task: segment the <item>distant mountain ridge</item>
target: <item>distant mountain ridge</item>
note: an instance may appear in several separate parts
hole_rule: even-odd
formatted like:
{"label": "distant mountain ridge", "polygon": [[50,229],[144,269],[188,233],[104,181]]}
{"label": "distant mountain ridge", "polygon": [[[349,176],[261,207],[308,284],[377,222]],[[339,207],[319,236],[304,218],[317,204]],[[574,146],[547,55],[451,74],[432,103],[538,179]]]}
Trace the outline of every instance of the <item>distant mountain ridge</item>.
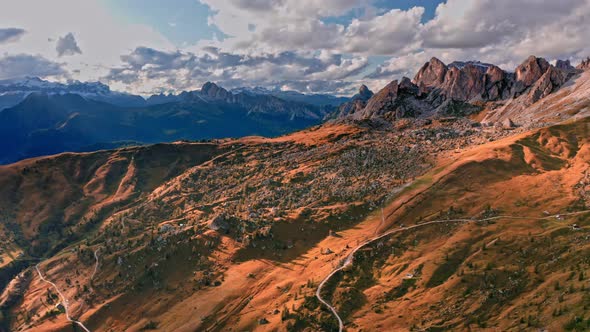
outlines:
{"label": "distant mountain ridge", "polygon": [[35,92],[49,94],[79,94],[85,98],[110,103],[114,105],[127,107],[142,106],[145,104],[145,100],[140,96],[130,94],[111,90],[109,86],[99,82],[87,82],[73,81],[67,84],[56,82],[45,81],[37,77],[28,77],[20,79],[0,80],[0,110],[9,107],[16,105],[31,93]]}
{"label": "distant mountain ridge", "polygon": [[296,91],[275,89],[271,90],[263,87],[256,87],[252,88],[244,87],[229,90],[234,94],[244,93],[254,95],[271,95],[284,100],[305,103],[317,106],[338,106],[347,101],[351,99],[347,97],[338,97],[327,94],[304,94]]}
{"label": "distant mountain ridge", "polygon": [[285,100],[271,95],[260,95],[245,93],[233,93],[209,81],[201,89],[174,95],[151,97],[143,101],[143,106],[136,104],[129,106],[123,102],[116,104],[110,102],[116,98],[128,98],[129,95],[114,93],[105,85],[80,83],[70,86],[35,79],[22,83],[14,83],[4,90],[26,91],[23,100],[14,106],[0,110],[0,163],[10,163],[25,158],[70,151],[75,152],[96,150],[97,148],[127,145],[131,142],[150,143],[257,135],[274,136],[301,129],[321,123],[326,115],[333,110],[333,106],[320,106],[294,101]]}
{"label": "distant mountain ridge", "polygon": [[[65,94],[69,93],[78,94],[88,99],[110,103],[117,106],[128,107],[140,107],[180,101],[185,96],[195,91],[183,91],[177,94],[167,93],[155,94],[145,98],[141,96],[123,92],[114,91],[107,85],[100,82],[87,82],[73,81],[66,83],[53,82],[44,80],[37,77],[24,77],[26,78],[0,80],[0,110],[16,105],[30,93],[37,92],[49,94]],[[254,96],[273,96],[288,101],[308,104],[316,106],[338,106],[350,99],[346,97],[338,97],[326,94],[305,94],[294,91],[284,91],[277,89],[272,90],[262,87],[241,87],[227,91],[233,94],[246,94]]]}

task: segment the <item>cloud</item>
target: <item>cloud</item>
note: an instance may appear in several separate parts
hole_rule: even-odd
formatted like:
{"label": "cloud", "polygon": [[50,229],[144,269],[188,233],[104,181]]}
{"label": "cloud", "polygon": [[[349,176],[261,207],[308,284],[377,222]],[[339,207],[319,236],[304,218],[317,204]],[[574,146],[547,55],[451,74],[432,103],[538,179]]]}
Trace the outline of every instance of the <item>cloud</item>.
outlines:
{"label": "cloud", "polygon": [[166,86],[173,91],[197,89],[207,81],[214,81],[227,88],[243,86],[262,86],[271,87],[290,86],[305,87],[306,91],[327,92],[325,89],[330,86],[340,89],[344,84],[328,85],[329,81],[340,82],[359,74],[369,65],[366,57],[349,57],[328,52],[313,53],[289,51],[274,53],[261,53],[255,54],[226,52],[214,47],[203,48],[200,53],[176,51],[163,51],[145,47],[139,47],[128,54],[122,56],[123,66],[111,69],[104,79],[113,84],[122,84],[129,85],[143,94],[162,92],[161,86]]}
{"label": "cloud", "polygon": [[0,44],[3,43],[18,41],[26,32],[24,29],[16,28],[0,28]]}
{"label": "cloud", "polygon": [[6,26],[18,27],[26,30],[26,34],[22,36],[18,43],[6,44],[0,44],[0,54],[21,54],[40,55],[48,60],[59,63],[63,59],[56,50],[56,41],[61,37],[66,37],[70,31],[75,37],[76,43],[83,53],[68,57],[67,63],[63,64],[63,68],[72,74],[72,78],[80,80],[95,80],[104,75],[112,68],[121,64],[120,56],[139,46],[147,46],[160,49],[173,49],[174,45],[153,27],[123,19],[111,10],[106,1],[98,0],[56,0],[48,1],[26,0],[16,0],[3,3],[0,13],[0,22]]}
{"label": "cloud", "polygon": [[[439,5],[436,10],[436,17],[426,25],[422,35],[424,47],[435,48],[480,48],[517,39],[521,40],[543,28],[569,17],[583,6],[588,4],[588,0],[565,0],[560,2],[536,0],[517,1],[511,0],[450,0]],[[573,24],[566,19],[564,24]]]}
{"label": "cloud", "polygon": [[67,73],[64,69],[62,64],[59,64],[46,59],[44,57],[24,54],[17,55],[11,55],[0,58],[0,79],[20,78],[26,76],[37,76],[41,77],[66,75]]}
{"label": "cloud", "polygon": [[419,48],[419,44],[417,31],[421,28],[421,20],[424,13],[424,7],[414,7],[406,11],[397,9],[389,11],[382,15],[377,16],[364,20],[354,19],[351,24],[347,27],[339,47],[345,52],[378,55],[387,55],[406,54]]}
{"label": "cloud", "polygon": [[74,35],[70,32],[64,36],[59,38],[56,44],[56,50],[59,57],[65,56],[69,56],[77,54],[83,54],[77,43]]}

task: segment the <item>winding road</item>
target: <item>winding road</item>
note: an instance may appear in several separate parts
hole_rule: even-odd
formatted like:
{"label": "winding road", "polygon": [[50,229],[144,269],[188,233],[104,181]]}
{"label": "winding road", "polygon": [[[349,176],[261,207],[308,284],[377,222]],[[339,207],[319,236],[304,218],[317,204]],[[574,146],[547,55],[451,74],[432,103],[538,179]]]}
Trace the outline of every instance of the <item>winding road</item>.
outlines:
{"label": "winding road", "polygon": [[90,282],[91,281],[93,280],[95,275],[97,272],[99,265],[99,261],[98,252],[100,249],[100,247],[94,251],[94,255],[96,262],[93,272],[90,278]]}
{"label": "winding road", "polygon": [[[72,319],[69,313],[69,302],[63,293],[59,289],[56,284],[46,279],[42,274],[39,268],[40,262],[34,266],[41,280],[51,285],[56,290],[60,297],[63,304],[67,320],[76,324],[80,326],[85,332],[90,332],[90,330],[81,322],[77,320]],[[96,261],[93,272],[90,278],[91,282],[97,272],[99,265],[99,259],[98,254],[100,247],[94,251],[94,257]]]}
{"label": "winding road", "polygon": [[438,220],[426,222],[406,227],[399,228],[388,231],[382,234],[369,239],[363,242],[356,247],[347,255],[345,259],[341,261],[338,267],[332,271],[329,275],[325,277],[319,285],[316,291],[316,298],[332,312],[337,320],[339,325],[339,332],[344,331],[344,324],[336,309],[321,296],[321,291],[325,284],[337,273],[353,263],[354,254],[363,247],[375,241],[379,240],[392,234],[401,232],[429,225],[436,224],[458,222],[480,222],[491,221],[501,219],[526,220],[542,220],[553,219],[566,216],[570,216],[590,213],[590,210],[586,210],[575,212],[551,215],[544,217],[526,217],[504,216],[498,216],[482,219],[458,219]]}
{"label": "winding road", "polygon": [[77,320],[71,318],[71,317],[69,313],[69,303],[65,296],[64,295],[59,289],[56,284],[48,280],[44,277],[43,276],[39,268],[39,262],[35,267],[36,270],[41,280],[53,286],[54,289],[56,290],[60,297],[64,307],[66,317],[68,321],[75,323],[81,327],[84,331],[89,332],[91,331],[81,322]]}

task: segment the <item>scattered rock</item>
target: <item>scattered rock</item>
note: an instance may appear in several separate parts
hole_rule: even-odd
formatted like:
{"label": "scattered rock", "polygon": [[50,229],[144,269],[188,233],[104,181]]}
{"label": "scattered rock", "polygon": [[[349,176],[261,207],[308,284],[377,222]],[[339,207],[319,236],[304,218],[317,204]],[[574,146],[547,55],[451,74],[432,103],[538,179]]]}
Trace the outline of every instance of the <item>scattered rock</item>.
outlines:
{"label": "scattered rock", "polygon": [[509,129],[516,128],[516,126],[513,121],[509,118],[506,118],[502,123],[502,127],[506,129]]}
{"label": "scattered rock", "polygon": [[210,221],[208,227],[212,230],[217,231],[221,230],[226,231],[224,230],[229,230],[229,224],[226,220],[225,216],[221,215],[218,215]]}

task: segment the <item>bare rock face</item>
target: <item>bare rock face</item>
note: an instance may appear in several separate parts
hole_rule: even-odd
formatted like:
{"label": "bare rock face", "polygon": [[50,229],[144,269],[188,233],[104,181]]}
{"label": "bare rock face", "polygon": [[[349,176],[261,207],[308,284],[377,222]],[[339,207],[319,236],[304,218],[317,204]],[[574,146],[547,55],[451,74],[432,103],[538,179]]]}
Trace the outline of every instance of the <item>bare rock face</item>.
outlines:
{"label": "bare rock face", "polygon": [[373,95],[373,93],[367,86],[363,84],[359,89],[358,95],[359,99],[366,100],[370,99]]}
{"label": "bare rock face", "polygon": [[[570,78],[579,71],[571,66],[570,61],[558,61],[554,67],[544,59],[531,56],[515,69],[514,73],[507,72],[495,65],[473,61],[451,63],[447,66],[437,58],[433,58],[420,69],[413,81],[405,77],[399,82],[393,81],[366,102],[349,103],[346,107],[354,108],[348,114],[354,114],[353,119],[368,119],[381,118],[387,121],[396,121],[403,118],[427,116],[434,114],[447,114],[455,116],[465,116],[481,110],[482,106],[481,102],[495,102],[519,98],[519,105],[524,107],[529,106],[559,89]],[[590,58],[578,67],[590,69]],[[363,94],[361,89],[359,95]]]}
{"label": "bare rock face", "polygon": [[230,97],[231,93],[224,89],[225,88],[220,87],[214,83],[210,82],[206,82],[201,89],[201,93],[204,97],[209,98],[213,100],[224,100]]}
{"label": "bare rock face", "polygon": [[448,67],[441,61],[434,57],[428,62],[426,62],[416,75],[414,79],[414,83],[419,87],[421,93],[429,93],[433,89],[443,84],[448,70]]}
{"label": "bare rock face", "polygon": [[545,74],[545,73],[551,66],[546,60],[542,58],[538,58],[534,56],[529,56],[522,64],[517,67],[515,72],[516,78],[515,93],[519,94],[531,86]]}
{"label": "bare rock face", "polygon": [[413,94],[418,94],[419,90],[418,86],[413,83],[408,77],[403,77],[399,85],[399,90],[402,91]]}
{"label": "bare rock face", "polygon": [[570,60],[557,60],[555,67],[566,72],[575,70],[575,69],[571,64]]}
{"label": "bare rock face", "polygon": [[467,101],[475,99],[481,99],[485,89],[484,73],[477,67],[471,64],[468,64],[459,70],[457,67],[452,67],[447,71],[444,82],[441,88],[444,92],[447,98],[459,101]]}
{"label": "bare rock face", "polygon": [[579,64],[576,68],[580,70],[584,70],[585,71],[590,69],[590,57],[588,57]]}
{"label": "bare rock face", "polygon": [[398,81],[394,80],[376,94],[368,101],[366,106],[360,114],[359,113],[360,118],[365,118],[377,116],[381,115],[386,112],[392,108],[398,95],[399,89]]}
{"label": "bare rock face", "polygon": [[491,101],[508,98],[510,94],[510,89],[512,84],[512,80],[510,76],[504,71],[500,68],[496,66],[492,65],[487,69],[485,76],[485,99]]}
{"label": "bare rock face", "polygon": [[552,66],[550,66],[546,72],[535,83],[531,88],[528,94],[528,101],[530,104],[534,103],[543,98],[544,98],[556,90],[564,84],[567,80],[567,74],[562,70]]}
{"label": "bare rock face", "polygon": [[359,112],[365,108],[369,99],[374,95],[372,91],[364,84],[359,88],[359,92],[349,101],[339,106],[338,110],[334,116],[336,118],[340,118],[355,114]]}

